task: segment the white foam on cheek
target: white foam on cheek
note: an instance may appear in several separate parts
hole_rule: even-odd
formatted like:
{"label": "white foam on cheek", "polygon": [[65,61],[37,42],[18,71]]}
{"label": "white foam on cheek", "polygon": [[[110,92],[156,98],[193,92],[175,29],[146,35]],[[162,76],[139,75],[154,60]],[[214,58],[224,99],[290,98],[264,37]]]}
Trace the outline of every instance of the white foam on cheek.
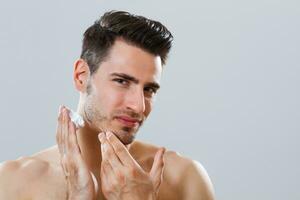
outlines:
{"label": "white foam on cheek", "polygon": [[82,117],[83,116],[80,116],[77,112],[73,111],[70,109],[68,110],[70,110],[69,114],[71,121],[75,124],[76,128],[84,127],[84,121]]}

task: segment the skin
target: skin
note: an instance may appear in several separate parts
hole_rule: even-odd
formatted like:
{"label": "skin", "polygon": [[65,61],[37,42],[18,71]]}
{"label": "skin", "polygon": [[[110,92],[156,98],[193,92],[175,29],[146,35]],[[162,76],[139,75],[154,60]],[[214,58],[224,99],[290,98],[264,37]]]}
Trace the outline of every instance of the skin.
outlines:
{"label": "skin", "polygon": [[[95,199],[124,200],[146,199],[173,200],[181,199],[186,200],[213,200],[214,196],[212,184],[204,168],[197,162],[179,155],[175,152],[136,140],[134,138],[140,127],[149,115],[152,109],[156,91],[159,84],[162,70],[160,57],[151,54],[137,47],[130,45],[121,39],[117,39],[112,48],[107,59],[101,63],[99,69],[91,77],[88,66],[83,60],[79,59],[74,63],[74,84],[80,95],[77,111],[83,118],[86,126],[76,129],[68,116],[69,111],[65,106],[60,106],[57,122],[57,130],[56,135],[57,145],[27,157],[22,157],[13,161],[6,161],[0,165],[0,199],[11,199],[30,200],[41,199],[46,200],[54,199],[91,200]],[[124,122],[125,117],[138,120],[134,123]]]}

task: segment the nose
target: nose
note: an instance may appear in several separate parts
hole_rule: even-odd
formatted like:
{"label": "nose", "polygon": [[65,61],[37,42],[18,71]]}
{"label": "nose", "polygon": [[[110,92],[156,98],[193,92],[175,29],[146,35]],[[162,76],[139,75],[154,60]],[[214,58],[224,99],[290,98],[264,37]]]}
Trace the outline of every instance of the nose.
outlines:
{"label": "nose", "polygon": [[126,101],[126,105],[127,109],[134,111],[136,113],[140,114],[144,112],[145,110],[145,100],[144,93],[143,89],[139,89],[135,88],[137,89],[133,89],[127,94]]}

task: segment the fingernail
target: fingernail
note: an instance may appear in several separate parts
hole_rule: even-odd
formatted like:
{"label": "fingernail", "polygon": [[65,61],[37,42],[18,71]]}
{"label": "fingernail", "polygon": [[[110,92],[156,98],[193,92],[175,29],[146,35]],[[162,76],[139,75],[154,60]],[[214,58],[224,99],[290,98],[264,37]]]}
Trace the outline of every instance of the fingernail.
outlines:
{"label": "fingernail", "polygon": [[63,106],[62,110],[62,114],[65,119],[67,115],[67,114],[66,110]]}
{"label": "fingernail", "polygon": [[64,107],[64,110],[67,115],[69,113],[69,109],[66,107]]}
{"label": "fingernail", "polygon": [[105,136],[103,132],[101,132],[98,136],[99,139],[101,143],[104,143],[105,139]]}
{"label": "fingernail", "polygon": [[64,106],[63,111],[66,117],[69,115],[69,112],[67,108],[65,107]]}

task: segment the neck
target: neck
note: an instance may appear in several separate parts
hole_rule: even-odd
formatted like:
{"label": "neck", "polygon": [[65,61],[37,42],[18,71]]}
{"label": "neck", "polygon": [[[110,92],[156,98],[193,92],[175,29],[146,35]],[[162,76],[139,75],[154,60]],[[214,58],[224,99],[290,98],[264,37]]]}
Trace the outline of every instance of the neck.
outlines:
{"label": "neck", "polygon": [[86,163],[88,168],[96,175],[100,174],[101,160],[102,160],[101,155],[101,145],[99,140],[98,139],[98,133],[89,128],[87,124],[82,128],[78,129],[77,134],[77,138],[78,142],[81,152],[83,158]]}
{"label": "neck", "polygon": [[101,144],[99,140],[98,139],[98,134],[100,133],[91,128],[89,123],[87,122],[86,118],[83,107],[84,108],[83,103],[82,105],[80,100],[76,112],[83,117],[85,124],[84,122],[84,127],[79,128],[77,132],[77,139],[81,152],[83,158],[89,169],[97,178],[97,180],[100,176],[101,163],[102,159],[101,152]]}
{"label": "neck", "polygon": [[77,107],[77,111],[76,111],[83,119],[85,123],[84,122],[84,127],[79,128],[77,132],[77,139],[81,152],[81,154],[87,166],[94,174],[95,175],[99,173],[100,175],[101,159],[102,161],[101,154],[101,145],[99,140],[98,139],[98,133],[89,126],[91,125],[87,122],[84,110],[84,104],[82,104],[82,97],[80,94],[80,99]]}
{"label": "neck", "polygon": [[[81,152],[82,157],[86,164],[89,170],[95,177],[99,186],[100,186],[101,180],[100,172],[101,170],[101,163],[102,159],[101,152],[101,144],[99,140],[98,139],[98,133],[90,128],[86,122],[85,126],[77,130],[77,139]],[[101,191],[101,189],[98,189],[97,194],[97,199],[104,199],[104,197]]]}

